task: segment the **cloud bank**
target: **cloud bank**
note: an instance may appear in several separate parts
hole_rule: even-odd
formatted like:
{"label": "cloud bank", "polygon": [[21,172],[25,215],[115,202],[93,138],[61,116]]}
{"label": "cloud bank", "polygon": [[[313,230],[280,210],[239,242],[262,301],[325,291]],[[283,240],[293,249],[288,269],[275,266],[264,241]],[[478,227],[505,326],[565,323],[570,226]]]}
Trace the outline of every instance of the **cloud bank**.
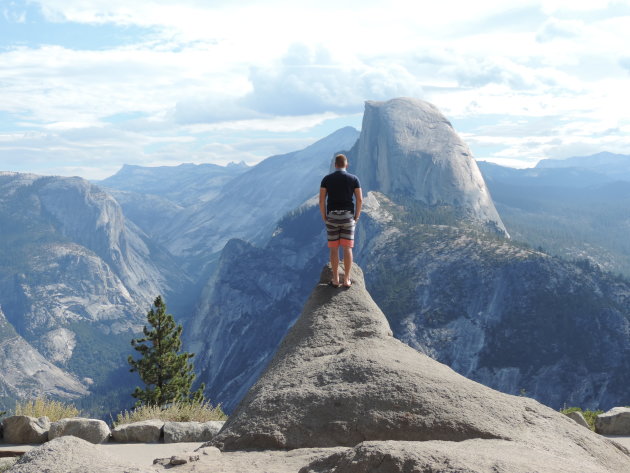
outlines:
{"label": "cloud bank", "polygon": [[447,115],[469,143],[476,157],[514,166],[532,166],[538,159],[601,151],[630,152],[630,119],[621,99],[626,95],[630,61],[626,47],[630,40],[630,2],[545,1],[523,0],[509,3],[491,0],[469,3],[446,0],[426,8],[414,1],[319,2],[308,6],[278,2],[207,2],[198,0],[106,0],[10,0],[0,12],[0,40],[0,159],[2,169],[51,173],[76,173],[92,178],[104,177],[125,163],[152,165],[186,162],[226,162],[244,160],[252,164],[269,155],[293,150],[345,125],[359,126],[364,101],[404,96],[420,97],[435,104]]}

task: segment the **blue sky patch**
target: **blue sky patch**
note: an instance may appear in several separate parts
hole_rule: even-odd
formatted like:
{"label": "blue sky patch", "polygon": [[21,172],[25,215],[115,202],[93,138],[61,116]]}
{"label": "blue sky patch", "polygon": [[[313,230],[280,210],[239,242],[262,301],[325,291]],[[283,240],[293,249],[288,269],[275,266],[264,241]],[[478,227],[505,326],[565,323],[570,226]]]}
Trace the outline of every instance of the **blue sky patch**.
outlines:
{"label": "blue sky patch", "polygon": [[12,2],[7,6],[0,7],[0,49],[9,49],[22,46],[36,48],[45,45],[55,45],[74,50],[104,50],[134,44],[146,40],[147,35],[152,35],[157,30],[135,26],[121,26],[110,24],[87,24],[71,22],[51,22],[46,19],[38,6],[21,2]]}

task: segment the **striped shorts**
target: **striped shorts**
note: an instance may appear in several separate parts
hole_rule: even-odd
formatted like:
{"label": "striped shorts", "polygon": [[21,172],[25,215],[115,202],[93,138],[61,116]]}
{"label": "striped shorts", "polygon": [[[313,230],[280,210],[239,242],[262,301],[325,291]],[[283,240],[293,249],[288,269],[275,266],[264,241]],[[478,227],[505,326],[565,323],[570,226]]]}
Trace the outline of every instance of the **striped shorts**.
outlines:
{"label": "striped shorts", "polygon": [[336,248],[340,246],[352,248],[354,245],[354,236],[355,222],[353,212],[345,210],[334,210],[329,212],[328,211],[326,222],[328,245],[329,248]]}

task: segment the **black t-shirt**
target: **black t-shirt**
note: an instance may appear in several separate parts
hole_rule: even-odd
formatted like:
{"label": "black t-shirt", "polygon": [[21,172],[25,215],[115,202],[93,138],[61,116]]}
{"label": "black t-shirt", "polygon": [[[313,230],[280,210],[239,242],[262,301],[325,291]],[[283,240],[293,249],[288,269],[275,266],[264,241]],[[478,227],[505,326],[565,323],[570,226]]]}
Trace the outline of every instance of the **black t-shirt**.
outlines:
{"label": "black t-shirt", "polygon": [[361,187],[359,180],[355,175],[349,173],[344,170],[338,170],[322,178],[321,188],[327,188],[327,212],[334,210],[348,210],[354,213],[354,204],[353,202],[354,190]]}

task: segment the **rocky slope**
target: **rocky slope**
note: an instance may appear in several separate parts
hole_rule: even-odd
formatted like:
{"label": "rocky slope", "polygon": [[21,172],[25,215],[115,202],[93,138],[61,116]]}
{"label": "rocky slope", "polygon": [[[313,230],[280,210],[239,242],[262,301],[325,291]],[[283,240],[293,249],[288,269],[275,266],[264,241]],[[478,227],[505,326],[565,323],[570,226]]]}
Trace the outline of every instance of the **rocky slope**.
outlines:
{"label": "rocky slope", "polygon": [[306,292],[321,262],[318,254],[308,261],[293,266],[295,252],[290,249],[282,254],[282,248],[258,248],[241,240],[230,240],[222,252],[216,272],[206,286],[194,315],[185,328],[184,334],[187,350],[196,353],[195,366],[201,380],[206,383],[208,396],[214,401],[223,403],[224,409],[232,409],[258,377],[302,306]]}
{"label": "rocky slope", "polygon": [[[250,169],[245,166],[184,165],[172,168],[147,168],[126,166],[115,176],[102,182],[112,188],[110,192],[81,179],[49,177],[15,173],[0,173],[0,227],[2,245],[0,249],[0,301],[9,325],[50,362],[85,380],[92,391],[102,391],[115,378],[118,384],[133,382],[127,373],[126,355],[129,351],[129,340],[144,322],[146,311],[157,294],[165,294],[171,311],[183,320],[198,301],[200,286],[181,268],[188,267],[198,276],[211,274],[218,261],[214,253],[221,248],[232,232],[250,239],[272,225],[275,220],[316,192],[321,175],[328,170],[333,153],[353,146],[359,133],[348,127],[301,151],[271,158]],[[168,243],[185,254],[172,255],[161,243]],[[194,232],[197,243],[186,240]],[[226,186],[240,175],[244,177],[232,185]],[[205,357],[212,358],[206,350],[199,348]],[[218,242],[216,247],[206,243],[214,239]],[[24,391],[14,393],[16,398],[25,395]],[[244,194],[244,201],[231,198]],[[224,218],[218,226],[213,219]]]}
{"label": "rocky slope", "polygon": [[[630,466],[630,453],[624,448],[580,426],[565,416],[531,399],[505,395],[470,380],[395,339],[385,317],[366,290],[361,269],[355,264],[351,272],[355,283],[348,290],[327,286],[333,273],[325,267],[299,318],[284,339],[269,366],[251,389],[217,436],[208,443],[225,451],[259,449],[285,449],[347,446],[356,448],[315,462],[300,471],[455,471],[508,473],[538,471],[573,473],[577,471],[624,473]],[[351,464],[364,466],[361,470],[347,467]]]}
{"label": "rocky slope", "polygon": [[[462,374],[503,392],[530,396],[556,408],[568,405],[605,408],[629,402],[625,387],[630,381],[630,284],[592,267],[570,263],[466,227],[413,224],[413,214],[379,193],[369,193],[357,234],[355,257],[365,268],[367,286],[390,322],[396,338],[446,364]],[[225,262],[238,260],[239,264],[222,266],[216,276],[218,293],[226,293],[225,285],[232,287],[225,299],[208,299],[212,312],[202,306],[194,319],[199,326],[220,326],[220,334],[233,334],[224,339],[220,350],[212,350],[214,362],[201,365],[213,399],[223,402],[230,411],[255,376],[242,376],[244,364],[248,373],[261,372],[277,345],[278,337],[260,328],[274,325],[274,333],[283,333],[292,325],[307,294],[305,277],[314,278],[314,268],[327,258],[316,205],[283,222],[276,235],[264,249],[241,245],[236,259],[226,254]],[[261,281],[267,281],[273,291],[256,290]]]}
{"label": "rocky slope", "polygon": [[[528,395],[556,408],[569,405],[609,407],[628,401],[625,387],[630,381],[630,284],[588,265],[572,264],[517,245],[458,228],[408,224],[408,213],[392,212],[394,205],[383,196],[377,196],[382,211],[391,212],[391,221],[361,248],[358,259],[365,265],[368,282],[376,301],[387,315],[397,337],[419,350],[450,366],[461,374],[504,392]],[[393,226],[397,231],[387,233]]]}
{"label": "rocky slope", "polygon": [[58,367],[31,346],[24,338],[19,335],[8,321],[0,307],[0,373],[0,400],[4,405],[14,399],[25,397],[35,397],[44,391],[52,396],[69,399],[75,399],[88,394],[87,386],[79,381],[76,377]]}
{"label": "rocky slope", "polygon": [[3,172],[0,176],[0,216],[3,244],[0,248],[0,303],[9,324],[47,360],[91,383],[104,380],[108,373],[122,364],[133,332],[137,332],[144,322],[144,317],[153,297],[177,288],[186,279],[178,269],[170,266],[172,259],[148,240],[144,234],[124,218],[121,208],[113,198],[99,188],[82,179],[47,177]]}

